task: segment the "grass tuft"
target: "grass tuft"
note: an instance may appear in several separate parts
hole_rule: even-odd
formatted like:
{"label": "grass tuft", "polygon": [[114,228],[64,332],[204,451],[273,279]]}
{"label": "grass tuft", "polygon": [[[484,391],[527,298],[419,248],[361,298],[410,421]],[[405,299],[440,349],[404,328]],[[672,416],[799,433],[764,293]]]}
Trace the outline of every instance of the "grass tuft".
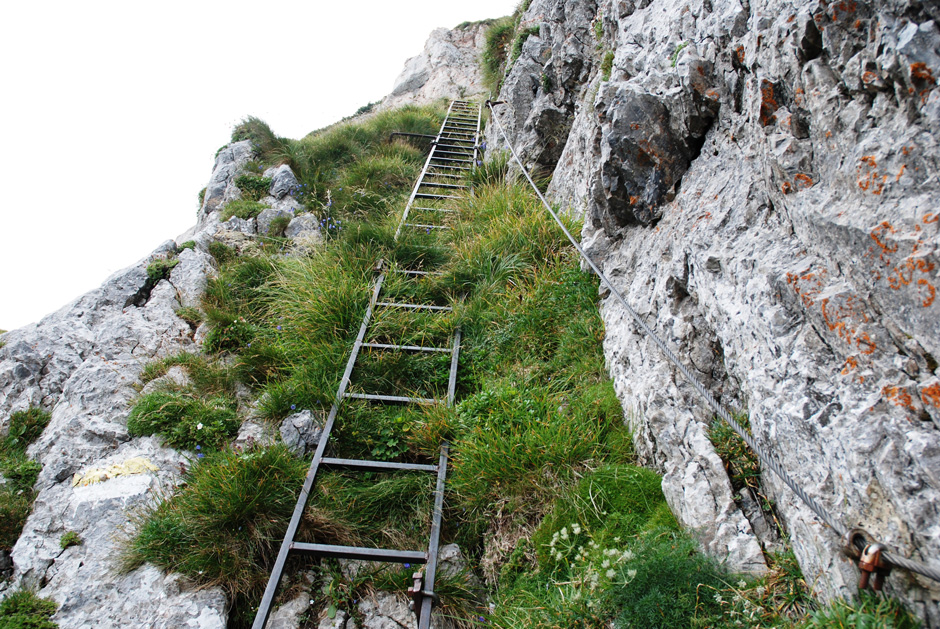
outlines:
{"label": "grass tuft", "polygon": [[207,399],[189,392],[154,391],[139,398],[128,417],[128,432],[133,436],[161,435],[168,446],[198,451],[222,448],[237,432],[240,424],[237,419],[235,405],[231,399],[224,396],[218,396]]}
{"label": "grass tuft", "polygon": [[26,454],[27,447],[39,437],[51,418],[50,414],[42,409],[33,407],[27,410],[11,413],[7,435],[0,440],[0,473],[7,481],[0,485],[0,550],[11,549],[16,542],[29,515],[37,493],[32,489],[42,468],[39,463],[28,458]]}

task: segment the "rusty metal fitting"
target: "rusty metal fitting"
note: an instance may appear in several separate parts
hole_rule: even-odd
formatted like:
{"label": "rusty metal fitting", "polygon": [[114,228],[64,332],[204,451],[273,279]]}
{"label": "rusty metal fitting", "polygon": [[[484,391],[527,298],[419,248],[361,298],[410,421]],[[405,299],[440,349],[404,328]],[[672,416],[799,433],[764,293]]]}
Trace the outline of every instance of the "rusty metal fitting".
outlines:
{"label": "rusty metal fitting", "polygon": [[874,543],[865,547],[860,556],[858,566],[862,573],[859,582],[859,589],[866,589],[870,576],[872,589],[877,592],[882,590],[885,578],[890,574],[892,568],[888,563],[883,560],[882,553],[885,547],[880,544]]}

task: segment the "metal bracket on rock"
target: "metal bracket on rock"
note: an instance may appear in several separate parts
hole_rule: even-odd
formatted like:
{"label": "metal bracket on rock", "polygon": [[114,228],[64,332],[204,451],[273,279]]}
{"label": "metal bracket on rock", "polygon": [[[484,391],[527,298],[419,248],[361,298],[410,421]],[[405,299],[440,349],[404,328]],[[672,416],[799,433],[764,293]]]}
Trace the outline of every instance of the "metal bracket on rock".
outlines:
{"label": "metal bracket on rock", "polygon": [[412,599],[409,605],[409,609],[415,613],[417,621],[420,623],[420,617],[422,604],[424,597],[430,597],[433,605],[437,606],[441,603],[439,597],[434,591],[427,591],[423,589],[423,572],[418,571],[412,575],[414,582],[413,586],[408,588],[408,595]]}
{"label": "metal bracket on rock", "polygon": [[861,572],[858,587],[862,590],[867,589],[869,582],[873,591],[877,592],[881,591],[885,580],[894,566],[883,558],[884,545],[870,542],[871,537],[863,530],[856,528],[849,531],[843,539],[843,552],[848,556],[857,560],[858,567]]}

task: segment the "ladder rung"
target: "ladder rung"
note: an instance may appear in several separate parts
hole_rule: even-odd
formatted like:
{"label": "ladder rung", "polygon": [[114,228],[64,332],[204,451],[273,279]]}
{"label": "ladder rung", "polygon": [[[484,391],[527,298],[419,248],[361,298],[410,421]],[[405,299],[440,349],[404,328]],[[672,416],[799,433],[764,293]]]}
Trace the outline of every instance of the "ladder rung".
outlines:
{"label": "ladder rung", "polygon": [[418,206],[412,206],[412,209],[419,210],[428,211],[432,211],[448,213],[452,213],[456,211],[456,210],[444,208],[433,208]]}
{"label": "ladder rung", "polygon": [[294,542],[291,546],[291,550],[297,553],[336,558],[399,563],[417,563],[422,564],[427,561],[426,551],[414,551],[383,549],[323,544],[317,544]]}
{"label": "ladder rung", "polygon": [[414,198],[437,199],[446,199],[461,200],[462,197],[451,195],[445,195],[429,193],[417,193]]}
{"label": "ladder rung", "polygon": [[426,176],[435,177],[444,177],[458,179],[462,179],[462,176],[458,175],[443,173],[438,173],[426,172]]}
{"label": "ladder rung", "polygon": [[[472,152],[474,146],[465,146],[453,144],[436,144],[435,146],[438,148],[451,148],[460,149],[463,151],[468,151]],[[467,140],[468,143],[472,141]]]}
{"label": "ladder rung", "polygon": [[439,468],[435,465],[421,464],[413,464],[379,461],[372,461],[324,457],[321,461],[321,466],[330,469],[337,469],[353,471],[374,471],[378,472],[399,470],[408,471],[416,471],[437,472]]}
{"label": "ladder rung", "polygon": [[[473,161],[472,159],[466,160],[457,159],[453,158],[432,156],[430,160],[435,160],[456,163],[472,163]],[[430,165],[435,166],[434,163]]]}
{"label": "ladder rung", "polygon": [[403,396],[397,396],[373,394],[345,393],[344,397],[349,398],[376,401],[410,403],[414,403],[428,405],[435,405],[440,403],[438,399],[409,397]]}
{"label": "ladder rung", "polygon": [[464,185],[447,183],[427,182],[422,181],[421,186],[435,187],[453,189],[465,189],[469,186]]}
{"label": "ladder rung", "polygon": [[[415,270],[397,269],[398,272],[405,274],[413,275],[426,276],[443,275],[443,272],[432,272]],[[423,209],[422,207],[417,209]]]}
{"label": "ladder rung", "polygon": [[362,343],[360,346],[378,349],[403,350],[408,351],[433,352],[452,353],[452,348],[445,348],[431,347],[388,344],[372,343]]}
{"label": "ladder rung", "polygon": [[467,157],[472,155],[472,151],[463,152],[447,151],[435,150],[435,155],[453,155]]}
{"label": "ladder rung", "polygon": [[[457,170],[462,171],[471,169],[469,167],[459,166],[453,166],[441,164],[430,164],[429,167],[441,169]],[[434,172],[429,174],[435,174]]]}
{"label": "ladder rung", "polygon": [[454,308],[447,306],[440,306],[420,304],[414,304],[390,302],[379,302],[375,305],[389,307],[395,307],[407,309],[426,309],[436,311],[452,311]]}

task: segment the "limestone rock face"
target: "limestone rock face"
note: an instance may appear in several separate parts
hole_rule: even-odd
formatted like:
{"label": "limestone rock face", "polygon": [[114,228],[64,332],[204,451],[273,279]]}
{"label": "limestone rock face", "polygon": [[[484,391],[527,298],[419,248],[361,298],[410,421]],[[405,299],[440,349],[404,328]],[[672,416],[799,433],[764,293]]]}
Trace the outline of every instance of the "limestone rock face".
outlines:
{"label": "limestone rock face", "polygon": [[[521,20],[541,25],[505,81],[498,114],[528,165],[553,168],[550,197],[584,218],[583,244],[644,319],[725,404],[748,411],[753,434],[809,493],[846,526],[861,526],[901,554],[935,566],[940,552],[940,387],[936,358],[940,343],[940,304],[937,300],[940,187],[935,177],[940,133],[940,34],[935,6],[913,1],[831,4],[810,0],[700,0],[603,0],[596,4],[535,0]],[[730,485],[705,432],[714,415],[614,300],[605,294],[601,307],[607,330],[605,350],[618,394],[633,424],[640,458],[665,473],[663,490],[680,521],[695,529],[708,551],[742,570],[760,571],[761,558],[750,524],[734,501]],[[853,593],[858,571],[839,552],[839,540],[767,469],[763,488],[774,499],[806,578],[825,597]],[[903,598],[932,628],[940,626],[938,584],[897,571],[888,580],[888,591]],[[582,71],[570,87],[553,86],[568,101],[551,100],[540,75],[579,59]],[[570,113],[558,136],[541,137],[534,122],[554,113],[561,101]],[[554,142],[563,144],[556,163],[546,159]],[[609,81],[602,76],[601,60],[612,59]]]}
{"label": "limestone rock face", "polygon": [[221,208],[227,201],[240,198],[240,192],[234,182],[235,178],[246,162],[254,158],[254,151],[249,140],[229,144],[218,153],[210,180],[207,186],[202,205],[198,215],[199,223],[202,224],[209,214]]}
{"label": "limestone rock face", "polygon": [[397,79],[391,93],[381,102],[380,109],[389,109],[408,104],[427,104],[441,98],[466,98],[483,93],[482,76],[478,59],[484,40],[485,26],[479,22],[450,30],[442,28],[432,31],[422,53],[408,60],[402,72]]}
{"label": "limestone rock face", "polygon": [[[0,582],[0,595],[14,587],[29,586],[60,604],[54,619],[63,628],[91,626],[115,628],[133,626],[223,628],[227,621],[227,604],[221,588],[196,590],[179,579],[146,565],[123,575],[118,572],[119,540],[133,509],[153,499],[156,491],[172,489],[186,460],[180,453],[160,446],[153,438],[132,438],[125,429],[129,402],[136,393],[133,387],[144,364],[156,357],[193,348],[192,329],[174,313],[182,304],[196,304],[214,267],[211,260],[200,248],[182,251],[170,278],[151,286],[145,270],[150,261],[176,248],[172,240],[136,264],[111,276],[100,286],[35,324],[4,334],[5,346],[0,349],[0,424],[7,422],[10,412],[38,405],[51,411],[51,421],[27,454],[43,465],[36,487],[39,493],[22,533],[11,554],[14,567],[12,582]],[[58,540],[69,530],[80,535],[84,544],[61,550]],[[198,244],[209,236],[202,231],[194,237]],[[81,483],[88,477],[99,482]]]}

